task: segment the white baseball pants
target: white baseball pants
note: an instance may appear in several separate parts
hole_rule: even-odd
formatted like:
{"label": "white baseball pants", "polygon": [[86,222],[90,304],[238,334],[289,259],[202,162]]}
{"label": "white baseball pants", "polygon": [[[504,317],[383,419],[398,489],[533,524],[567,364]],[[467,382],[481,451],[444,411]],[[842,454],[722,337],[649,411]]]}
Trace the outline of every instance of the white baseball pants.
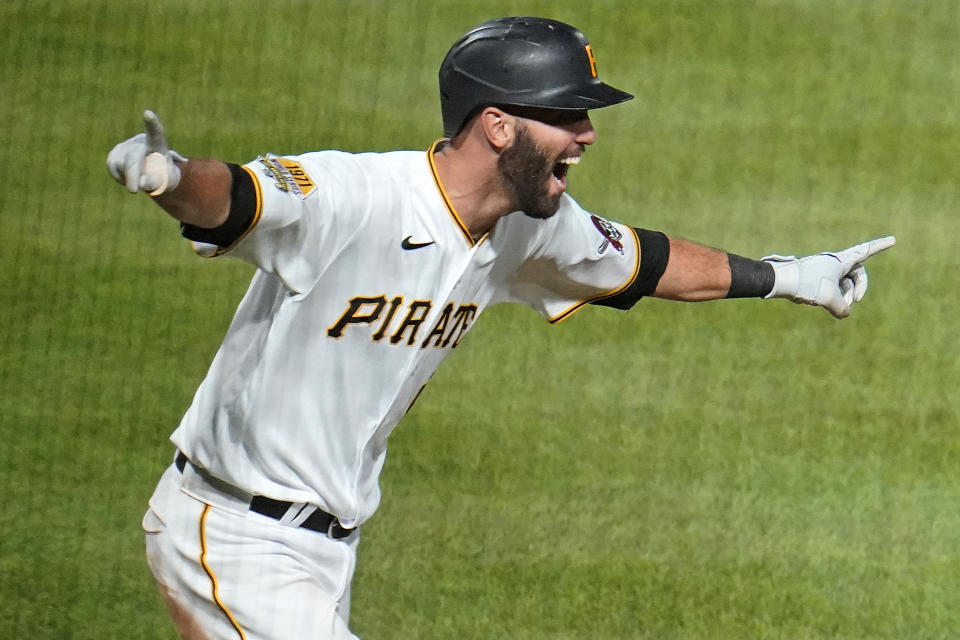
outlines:
{"label": "white baseball pants", "polygon": [[299,639],[336,640],[357,639],[348,629],[350,586],[355,566],[359,531],[338,541],[311,530],[284,525],[268,517],[249,511],[249,497],[215,486],[188,464],[182,474],[173,464],[165,471],[149,503],[143,522],[148,562],[181,636],[189,640],[260,640]]}

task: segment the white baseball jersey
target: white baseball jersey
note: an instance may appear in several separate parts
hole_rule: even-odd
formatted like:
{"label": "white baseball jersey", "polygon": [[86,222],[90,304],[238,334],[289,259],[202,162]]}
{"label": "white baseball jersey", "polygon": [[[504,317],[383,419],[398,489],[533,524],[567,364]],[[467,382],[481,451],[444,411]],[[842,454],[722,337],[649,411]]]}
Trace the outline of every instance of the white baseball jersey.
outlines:
{"label": "white baseball jersey", "polygon": [[210,473],[249,492],[285,501],[312,503],[337,516],[345,527],[358,526],[372,515],[380,500],[378,481],[389,435],[444,358],[457,346],[486,307],[507,301],[530,305],[552,323],[562,320],[586,303],[619,294],[636,280],[640,263],[639,240],[632,228],[591,215],[565,194],[556,215],[543,221],[515,213],[502,218],[479,242],[472,239],[439,183],[431,151],[351,154],[327,150],[293,157],[265,156],[244,166],[256,188],[257,210],[250,230],[229,249],[215,251],[243,259],[259,267],[208,373],[172,440],[193,462]]}

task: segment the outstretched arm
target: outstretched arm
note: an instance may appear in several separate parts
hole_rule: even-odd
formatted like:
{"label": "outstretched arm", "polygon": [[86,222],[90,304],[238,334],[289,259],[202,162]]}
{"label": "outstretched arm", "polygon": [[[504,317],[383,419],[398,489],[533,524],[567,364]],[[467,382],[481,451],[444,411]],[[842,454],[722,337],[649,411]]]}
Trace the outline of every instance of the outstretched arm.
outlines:
{"label": "outstretched arm", "polygon": [[689,241],[669,237],[669,257],[666,268],[657,285],[653,296],[671,300],[693,302],[726,298],[731,284],[731,272],[728,262],[728,253]]}
{"label": "outstretched arm", "polygon": [[202,228],[218,228],[227,218],[230,207],[232,176],[227,165],[217,160],[186,158],[169,148],[163,126],[156,114],[149,110],[144,112],[144,132],[116,145],[108,155],[107,166],[113,177],[131,192],[146,191],[152,196],[155,202],[174,218],[186,224]]}
{"label": "outstretched arm", "polygon": [[759,261],[752,260],[684,240],[671,238],[669,242],[670,252],[666,267],[654,291],[654,296],[673,300],[699,301],[733,297],[782,297],[801,303],[824,307],[838,319],[849,315],[850,305],[862,299],[867,289],[867,275],[862,263],[869,257],[894,245],[896,239],[889,236],[860,244],[842,251],[822,253],[798,259],[792,256],[769,256]]}

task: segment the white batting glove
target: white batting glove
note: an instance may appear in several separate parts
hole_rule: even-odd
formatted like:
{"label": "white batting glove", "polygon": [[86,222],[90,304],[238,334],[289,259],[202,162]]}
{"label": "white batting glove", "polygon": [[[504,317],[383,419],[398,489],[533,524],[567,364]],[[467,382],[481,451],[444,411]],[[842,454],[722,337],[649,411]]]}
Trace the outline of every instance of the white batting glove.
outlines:
{"label": "white batting glove", "polygon": [[867,291],[868,279],[862,262],[871,256],[892,246],[897,242],[892,235],[857,245],[839,252],[826,252],[802,258],[775,255],[764,257],[774,268],[775,280],[773,288],[766,298],[787,298],[799,303],[825,307],[837,319],[848,317],[851,304],[861,300]]}
{"label": "white batting glove", "polygon": [[107,159],[107,166],[112,176],[132,193],[139,191],[147,191],[153,197],[172,190],[178,185],[180,178],[180,169],[176,162],[186,162],[187,158],[169,148],[163,125],[153,111],[145,110],[143,116],[145,133],[141,133],[116,145],[109,153]]}

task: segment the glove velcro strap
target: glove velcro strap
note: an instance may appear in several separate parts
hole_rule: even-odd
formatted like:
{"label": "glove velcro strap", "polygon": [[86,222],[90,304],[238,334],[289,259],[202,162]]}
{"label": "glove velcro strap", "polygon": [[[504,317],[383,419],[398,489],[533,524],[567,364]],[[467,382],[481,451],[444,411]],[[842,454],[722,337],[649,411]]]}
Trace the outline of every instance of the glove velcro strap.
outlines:
{"label": "glove velcro strap", "polygon": [[795,259],[785,259],[776,257],[769,260],[765,259],[764,262],[772,266],[775,277],[773,286],[766,298],[787,298],[793,300],[798,295],[799,287],[799,260]]}

